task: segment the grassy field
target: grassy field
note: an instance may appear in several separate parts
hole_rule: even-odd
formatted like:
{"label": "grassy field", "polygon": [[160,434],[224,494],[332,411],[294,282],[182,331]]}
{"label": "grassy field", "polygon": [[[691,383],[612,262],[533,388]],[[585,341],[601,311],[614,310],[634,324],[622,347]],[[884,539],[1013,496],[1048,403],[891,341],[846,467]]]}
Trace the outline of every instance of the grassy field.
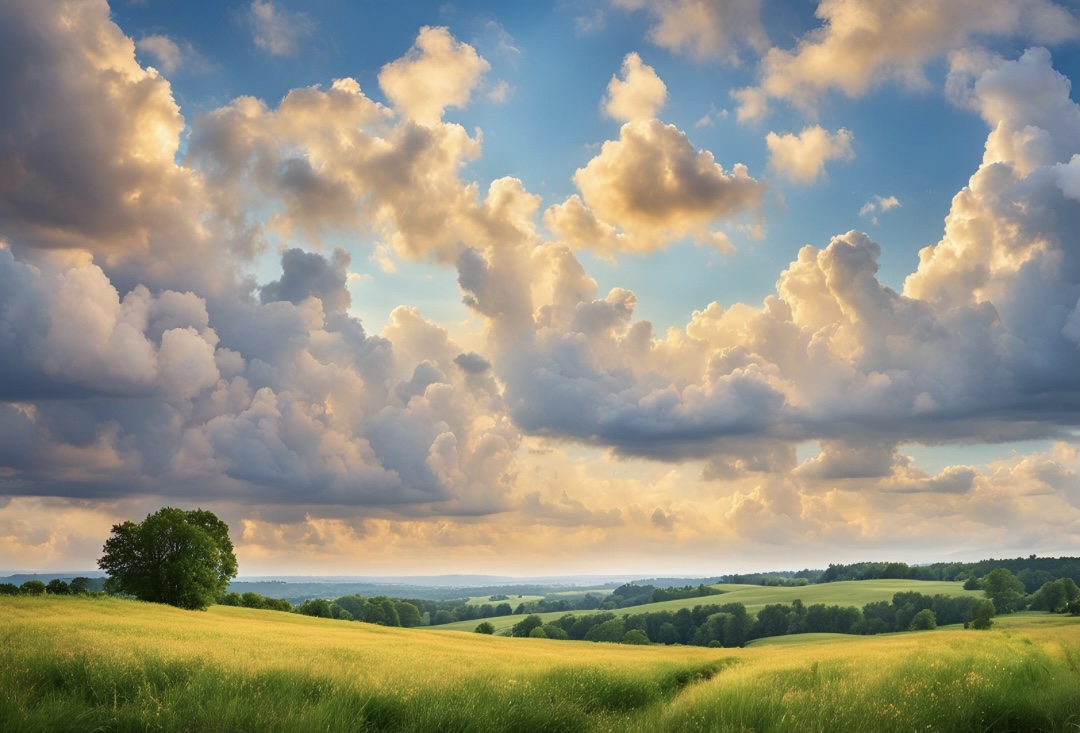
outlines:
{"label": "grassy field", "polygon": [[497,601],[490,600],[490,595],[468,597],[467,605],[490,605],[495,606],[505,602],[516,608],[519,604],[534,601],[539,601],[550,596],[575,597],[583,596],[588,593],[601,596],[608,595],[613,591],[611,588],[591,589],[558,591],[546,595],[525,595],[509,594],[508,599]]}
{"label": "grassy field", "polygon": [[[722,595],[676,600],[631,607],[616,611],[617,615],[677,610],[707,604],[743,603],[750,614],[754,614],[766,605],[779,603],[789,604],[796,599],[801,599],[805,605],[818,604],[862,607],[869,602],[890,601],[897,592],[914,591],[927,595],[968,595],[983,598],[983,591],[964,591],[960,582],[900,580],[868,580],[819,584],[793,588],[727,584],[711,586],[727,591]],[[466,621],[428,627],[431,631],[473,631],[479,621]],[[488,619],[498,632],[510,628],[521,620],[523,616],[505,616]],[[546,623],[562,616],[565,612],[539,614]],[[586,614],[592,611],[575,611],[574,614]]]}
{"label": "grassy field", "polygon": [[1080,656],[1078,619],[1026,614],[999,620],[991,631],[945,630],[740,649],[615,645],[426,632],[310,618],[284,613],[215,606],[203,613],[115,599],[35,598],[0,598],[0,730],[7,731],[632,731],[1075,731],[1080,723],[1077,696]]}
{"label": "grassy field", "polygon": [[508,603],[515,609],[518,605],[524,602],[537,601],[542,600],[545,596],[537,595],[522,595],[520,596],[515,594],[508,597],[508,599],[494,601],[490,600],[490,595],[469,597],[466,601],[467,605],[474,605],[481,606],[486,605],[497,606],[502,603]]}

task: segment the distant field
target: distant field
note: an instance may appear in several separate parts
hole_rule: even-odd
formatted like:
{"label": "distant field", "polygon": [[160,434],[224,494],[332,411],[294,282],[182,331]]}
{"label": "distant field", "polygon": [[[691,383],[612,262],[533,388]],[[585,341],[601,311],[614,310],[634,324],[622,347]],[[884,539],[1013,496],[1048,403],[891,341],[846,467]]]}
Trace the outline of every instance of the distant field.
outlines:
{"label": "distant field", "polygon": [[[961,582],[901,580],[866,580],[809,585],[795,588],[729,584],[711,586],[728,592],[720,595],[669,601],[621,609],[615,612],[620,615],[626,613],[635,614],[659,611],[672,611],[704,604],[744,603],[749,613],[754,614],[766,605],[779,603],[788,604],[799,598],[805,605],[818,604],[862,607],[869,602],[890,601],[897,591],[914,591],[927,595],[968,595],[983,598],[983,591],[964,591]],[[465,621],[424,628],[434,631],[473,631],[480,621]],[[521,615],[488,619],[498,631],[508,629],[521,620]],[[565,612],[538,614],[547,622],[561,617]],[[575,614],[594,613],[591,611],[574,611]]]}
{"label": "distant field", "polygon": [[739,730],[876,731],[1075,731],[1080,719],[1077,700],[1080,659],[1079,620],[1041,614],[1006,617],[988,631],[944,630],[740,649],[622,645],[434,633],[219,606],[202,613],[115,599],[0,597],[0,731],[337,731],[626,731],[630,733]]}
{"label": "distant field", "polygon": [[754,640],[747,644],[747,648],[752,648],[800,645],[827,642],[845,642],[852,639],[852,635],[835,633],[806,633],[763,638]]}
{"label": "distant field", "polygon": [[509,595],[508,599],[500,600],[490,600],[490,595],[474,596],[467,599],[467,605],[475,605],[479,606],[488,605],[496,606],[502,603],[509,603],[512,608],[516,608],[520,603],[541,600],[545,596],[537,595]]}
{"label": "distant field", "polygon": [[469,597],[467,601],[467,605],[498,605],[502,603],[508,603],[515,609],[519,604],[534,601],[539,601],[550,596],[575,597],[580,597],[590,593],[595,595],[602,596],[611,594],[612,588],[605,588],[601,589],[590,589],[557,591],[546,595],[526,595],[508,594],[508,599],[493,601],[490,594],[486,595]]}

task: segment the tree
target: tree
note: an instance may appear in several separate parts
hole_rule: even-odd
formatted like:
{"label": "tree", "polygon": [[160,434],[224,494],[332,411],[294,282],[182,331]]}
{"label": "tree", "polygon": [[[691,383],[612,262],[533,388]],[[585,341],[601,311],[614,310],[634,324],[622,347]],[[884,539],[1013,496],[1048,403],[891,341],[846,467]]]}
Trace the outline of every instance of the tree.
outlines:
{"label": "tree", "polygon": [[188,511],[166,506],[139,523],[129,521],[113,526],[111,535],[106,542],[98,566],[110,575],[105,587],[109,592],[130,595],[144,601],[164,603],[186,609],[205,610],[227,587],[228,581],[237,575],[237,563],[226,524],[210,511],[199,509]]}
{"label": "tree", "polygon": [[560,627],[554,624],[546,624],[542,627],[546,637],[551,639],[562,640],[570,639],[568,633]]}
{"label": "tree", "polygon": [[935,612],[930,609],[924,609],[917,612],[913,617],[909,626],[909,630],[913,631],[928,630],[934,630],[937,626],[937,621]]}
{"label": "tree", "polygon": [[401,626],[406,627],[413,627],[420,626],[422,621],[419,610],[414,604],[404,601],[396,601],[395,606]]}
{"label": "tree", "polygon": [[44,582],[35,579],[24,582],[19,588],[21,593],[29,595],[43,595],[46,591],[46,585]]}
{"label": "tree", "polygon": [[982,599],[978,599],[970,612],[971,616],[970,620],[965,621],[964,628],[969,628],[983,630],[991,628],[993,623],[992,618],[996,612],[993,604],[990,600]]}
{"label": "tree", "polygon": [[1080,599],[1080,590],[1071,578],[1063,578],[1059,580],[1046,582],[1032,597],[1030,606],[1031,610],[1043,610],[1053,613],[1065,612],[1070,604]]}
{"label": "tree", "polygon": [[75,595],[89,593],[91,580],[85,576],[74,577],[69,586],[70,593]]}
{"label": "tree", "polygon": [[60,579],[54,578],[45,586],[48,593],[56,595],[67,595],[70,593],[70,589],[67,583]]}
{"label": "tree", "polygon": [[234,591],[234,592],[225,593],[218,596],[216,603],[219,605],[237,607],[242,606],[242,598],[240,594]]}
{"label": "tree", "polygon": [[256,592],[244,592],[241,597],[241,604],[243,607],[257,609],[262,609],[266,608],[266,599],[260,594]]}
{"label": "tree", "polygon": [[1009,613],[1024,608],[1024,585],[1006,568],[1000,567],[987,574],[983,581],[983,587],[985,594],[993,603],[997,614]]}
{"label": "tree", "polygon": [[451,623],[455,621],[454,615],[449,610],[441,609],[436,612],[434,617],[431,621],[431,625],[441,625]]}
{"label": "tree", "polygon": [[528,637],[534,628],[538,628],[543,626],[543,622],[540,616],[536,615],[530,615],[513,626],[510,634],[515,637]]}
{"label": "tree", "polygon": [[293,608],[293,612],[304,615],[322,618],[333,618],[333,613],[330,602],[326,599],[320,598],[313,598],[304,601]]}
{"label": "tree", "polygon": [[485,634],[489,635],[494,634],[495,628],[493,624],[486,621],[479,624],[475,629],[475,633]]}

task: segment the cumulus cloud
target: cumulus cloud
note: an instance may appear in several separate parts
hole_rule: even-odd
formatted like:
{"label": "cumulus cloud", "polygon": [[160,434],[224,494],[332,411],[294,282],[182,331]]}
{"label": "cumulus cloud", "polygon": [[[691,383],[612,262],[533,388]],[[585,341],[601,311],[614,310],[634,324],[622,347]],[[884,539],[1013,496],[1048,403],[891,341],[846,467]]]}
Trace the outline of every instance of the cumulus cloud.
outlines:
{"label": "cumulus cloud", "polygon": [[288,10],[270,0],[253,0],[247,11],[246,18],[250,26],[256,47],[274,56],[291,57],[297,55],[302,45],[314,34],[315,26],[310,16],[304,12]]}
{"label": "cumulus cloud", "polygon": [[475,185],[460,180],[460,169],[480,152],[480,143],[457,124],[417,125],[406,119],[393,125],[390,111],[367,96],[353,79],[338,79],[326,91],[318,87],[291,90],[274,110],[255,99],[243,97],[200,118],[193,131],[189,151],[190,163],[203,169],[221,194],[215,204],[230,219],[245,220],[253,201],[273,201],[281,205],[266,225],[288,238],[298,232],[318,241],[327,233],[358,228],[376,231],[396,253],[418,260],[432,253],[452,261],[466,242],[484,238],[493,231],[485,225],[486,210]]}
{"label": "cumulus cloud", "polygon": [[545,212],[545,224],[575,246],[609,252],[621,250],[652,251],[687,235],[700,242],[728,249],[727,237],[713,227],[720,221],[735,218],[759,207],[766,186],[749,175],[746,166],[736,163],[728,174],[708,151],[695,151],[685,133],[656,119],[624,123],[618,140],[605,142],[599,155],[574,174],[574,181],[582,195]]}
{"label": "cumulus cloud", "polygon": [[331,260],[314,253],[309,253],[295,248],[286,251],[282,257],[282,278],[261,287],[261,302],[287,301],[297,305],[309,297],[317,297],[328,311],[345,312],[351,303],[351,297],[346,287],[348,268],[351,258],[348,253],[340,249],[335,250]]}
{"label": "cumulus cloud", "polygon": [[[179,490],[194,500],[226,496],[247,502],[416,507],[415,512],[484,513],[504,505],[519,433],[502,414],[499,393],[479,354],[454,365],[463,349],[413,311],[397,312],[384,337],[369,335],[348,312],[348,254],[338,249],[327,256],[293,247],[282,253],[280,276],[259,286],[236,273],[229,236],[252,223],[233,219],[249,200],[281,200],[286,220],[270,225],[315,228],[314,217],[351,223],[370,191],[394,189],[387,176],[414,155],[414,172],[425,181],[440,167],[427,144],[454,138],[471,146],[460,127],[389,126],[390,115],[346,79],[328,90],[296,90],[274,111],[247,97],[197,120],[186,165],[174,162],[183,123],[166,81],[135,63],[135,45],[110,22],[105,3],[57,2],[13,8],[3,26],[23,49],[7,77],[20,104],[5,107],[5,156],[21,174],[0,191],[4,244],[0,246],[0,330],[6,423],[27,453],[7,464],[33,492],[77,496]],[[496,186],[482,202],[457,177],[459,155],[446,157],[447,184],[462,199],[471,225],[501,237],[522,212],[509,187]],[[362,163],[367,178],[356,184],[352,159],[326,171],[316,164],[334,157],[328,135],[351,130]],[[47,57],[56,79],[36,96],[18,85]],[[67,146],[71,159],[87,165],[85,182],[75,166],[56,167],[48,153]],[[29,119],[56,121],[57,127],[20,128]],[[102,130],[101,136],[72,135],[67,128]],[[80,206],[64,207],[64,189]],[[382,147],[380,133],[398,141]],[[75,13],[78,23],[55,20]]]}
{"label": "cumulus cloud", "polygon": [[[1000,440],[1063,435],[1079,402],[1073,335],[1080,266],[1072,242],[1080,237],[1070,175],[1076,141],[1054,124],[1038,125],[1041,111],[1025,111],[1033,98],[1071,120],[1076,107],[1044,58],[1028,74],[1026,84],[1007,87],[1025,98],[998,105],[1005,117],[993,124],[986,147],[994,151],[1003,125],[1045,140],[1043,165],[1033,168],[988,158],[954,200],[942,242],[922,252],[920,266],[899,293],[877,280],[880,245],[860,231],[838,235],[825,248],[805,247],[777,281],[777,294],[759,308],[738,304],[726,310],[715,303],[696,313],[686,327],[655,335],[649,323],[634,321],[635,295],[617,288],[602,296],[568,249],[551,246],[531,256],[533,271],[550,273],[532,291],[533,319],[518,319],[508,338],[512,350],[495,343],[496,365],[515,422],[530,434],[567,437],[661,460],[707,459],[710,476],[750,475],[757,465],[793,466],[788,450],[767,449],[768,441],[827,440],[823,455],[798,470],[807,480],[890,474],[897,442],[916,440]],[[605,169],[598,165],[577,173],[583,196],[546,211],[545,223],[566,238],[574,230],[617,248],[638,221],[663,210],[664,199],[650,188],[652,210],[627,215],[620,206],[635,199],[627,181],[652,180],[657,176],[633,176],[612,165],[603,187],[589,188],[588,175]],[[609,143],[594,162],[622,161],[625,151],[617,147],[638,135],[680,133],[653,121],[626,125],[619,143]],[[723,443],[746,436],[765,441],[741,463],[725,453]],[[479,307],[493,298],[466,279],[460,282]],[[485,282],[498,281],[498,264],[486,260]],[[1001,85],[975,83],[981,94],[1000,95]],[[855,448],[842,438],[855,429],[866,443]],[[874,201],[879,211],[896,207],[890,196]],[[1035,422],[1005,416],[1037,411]],[[1034,59],[1027,53],[1014,63],[1025,70]],[[940,486],[960,486],[961,471]],[[478,309],[498,320],[498,309]]]}
{"label": "cumulus cloud", "polygon": [[701,60],[718,58],[731,63],[738,63],[738,49],[745,46],[762,53],[768,46],[768,39],[760,18],[760,0],[612,0],[612,5],[629,11],[646,10],[653,22],[648,35],[650,41],[659,46]]}
{"label": "cumulus cloud", "polygon": [[[544,211],[543,222],[561,241],[546,241],[536,222],[541,199],[515,178],[496,178],[483,191],[462,172],[481,152],[480,138],[440,119],[445,107],[467,103],[485,69],[475,52],[440,29],[424,30],[404,60],[385,66],[383,88],[399,115],[367,96],[354,79],[289,92],[275,108],[245,96],[193,119],[185,158],[176,163],[184,124],[167,80],[136,63],[136,46],[111,22],[104,2],[47,2],[2,4],[0,112],[0,377],[0,487],[17,498],[0,506],[0,553],[32,562],[70,551],[48,526],[107,525],[163,495],[220,504],[233,513],[245,557],[279,562],[288,553],[398,548],[419,563],[444,546],[482,562],[514,540],[538,558],[614,547],[641,558],[673,546],[708,552],[795,537],[809,547],[940,537],[945,529],[1010,546],[1025,528],[1035,531],[1025,552],[1076,536],[1076,450],[1068,445],[987,466],[951,466],[930,476],[899,451],[908,442],[995,441],[1068,436],[1080,405],[1076,352],[1080,334],[1080,173],[1075,104],[1043,51],[1013,60],[990,59],[969,74],[964,100],[983,115],[990,129],[983,162],[953,201],[941,240],[921,253],[919,267],[897,292],[877,279],[881,245],[857,230],[802,249],[777,279],[776,292],[757,305],[708,303],[682,326],[659,332],[637,316],[638,295],[620,286],[601,289],[573,252],[650,251],[682,236],[716,244],[720,225],[756,209],[765,189],[742,165],[727,171],[676,128],[651,118],[632,118],[574,178],[579,193]],[[462,340],[408,305],[396,308],[381,333],[370,333],[349,311],[349,253],[317,245],[341,231],[364,232],[402,258],[429,259],[455,269],[463,300],[484,331]],[[287,242],[277,263],[262,257],[258,276],[244,274],[272,234]],[[633,468],[634,479],[618,478],[606,456],[587,467],[580,457],[609,452]],[[799,464],[794,447],[819,441],[822,454]],[[111,502],[99,512],[79,513],[85,499]],[[558,454],[584,444],[577,463]],[[73,548],[87,539],[72,529]]]}
{"label": "cumulus cloud", "polygon": [[624,59],[622,67],[623,80],[613,76],[608,85],[607,94],[603,102],[603,109],[610,117],[625,122],[655,118],[667,99],[667,88],[651,66],[645,64],[637,53],[630,53]]}
{"label": "cumulus cloud", "polygon": [[760,84],[741,96],[740,120],[757,118],[767,112],[766,99],[784,100],[812,112],[821,96],[835,89],[850,97],[860,96],[878,84],[892,79],[917,88],[926,84],[922,69],[930,62],[983,37],[1018,37],[1034,43],[1060,43],[1072,37],[1069,29],[1074,28],[1078,19],[1066,8],[1046,0],[935,0],[917,5],[879,0],[822,0],[815,12],[823,24],[802,36],[793,49],[770,48],[760,61]]}
{"label": "cumulus cloud", "polygon": [[830,133],[819,126],[815,125],[803,129],[798,135],[790,133],[780,135],[771,131],[766,137],[766,144],[769,151],[769,165],[783,176],[792,181],[800,183],[810,183],[824,174],[826,162],[832,160],[850,161],[856,157],[851,145],[854,137],[850,131],[841,128],[835,133]]}
{"label": "cumulus cloud", "polygon": [[430,125],[441,120],[445,107],[465,108],[474,89],[491,66],[470,45],[457,41],[445,27],[423,27],[414,45],[403,58],[385,65],[379,73],[379,85],[396,109],[419,124]]}
{"label": "cumulus cloud", "polygon": [[182,69],[198,73],[203,73],[212,70],[213,65],[208,61],[187,41],[178,42],[165,35],[159,34],[152,34],[140,38],[136,43],[136,47],[139,51],[152,57],[160,67],[163,72],[170,75]]}

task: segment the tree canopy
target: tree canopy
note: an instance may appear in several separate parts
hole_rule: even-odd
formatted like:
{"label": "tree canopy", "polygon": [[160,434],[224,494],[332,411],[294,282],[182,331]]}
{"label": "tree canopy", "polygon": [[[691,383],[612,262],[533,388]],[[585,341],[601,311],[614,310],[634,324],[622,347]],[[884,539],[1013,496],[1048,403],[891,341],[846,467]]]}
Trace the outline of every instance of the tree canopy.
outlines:
{"label": "tree canopy", "polygon": [[236,576],[238,568],[227,525],[211,512],[200,509],[188,511],[166,506],[140,523],[128,521],[113,527],[97,565],[111,576],[106,583],[107,591],[134,596],[141,600],[168,604],[187,609],[205,609],[226,589],[229,580]]}

